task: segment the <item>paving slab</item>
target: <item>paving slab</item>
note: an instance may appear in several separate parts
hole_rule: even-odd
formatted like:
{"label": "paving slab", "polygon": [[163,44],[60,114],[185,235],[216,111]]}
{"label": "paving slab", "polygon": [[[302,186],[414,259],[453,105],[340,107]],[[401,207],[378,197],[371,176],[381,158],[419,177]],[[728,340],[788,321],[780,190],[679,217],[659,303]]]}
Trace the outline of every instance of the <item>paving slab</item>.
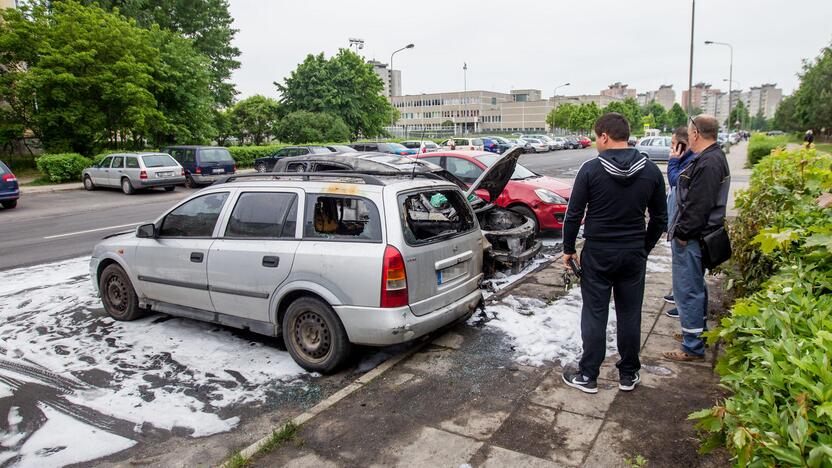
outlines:
{"label": "paving slab", "polygon": [[598,418],[603,418],[616,393],[613,389],[618,386],[606,381],[598,381],[599,392],[595,394],[588,394],[569,387],[563,382],[561,372],[552,370],[530,396],[529,400],[534,403],[557,410],[567,411],[578,414]]}

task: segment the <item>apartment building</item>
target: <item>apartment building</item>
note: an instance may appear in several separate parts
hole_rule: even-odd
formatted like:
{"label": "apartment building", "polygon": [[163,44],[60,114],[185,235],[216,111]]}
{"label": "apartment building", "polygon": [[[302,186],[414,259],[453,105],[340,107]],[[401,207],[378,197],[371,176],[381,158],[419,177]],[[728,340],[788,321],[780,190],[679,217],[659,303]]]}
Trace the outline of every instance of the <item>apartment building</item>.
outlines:
{"label": "apartment building", "polygon": [[388,68],[388,64],[375,60],[371,60],[366,63],[373,65],[373,71],[377,74],[384,84],[384,88],[382,94],[389,99],[395,96],[401,96],[402,92],[401,87],[401,71]]}
{"label": "apartment building", "polygon": [[599,93],[603,96],[606,96],[614,99],[621,100],[628,98],[637,98],[637,93],[635,89],[629,88],[627,84],[623,84],[619,81],[608,86],[608,89],[603,90]]}
{"label": "apartment building", "polygon": [[641,106],[645,106],[654,101],[667,110],[668,110],[672,107],[676,100],[676,94],[671,85],[661,85],[658,90],[652,91],[648,91],[645,93],[640,93],[636,96],[638,101]]}
{"label": "apartment building", "polygon": [[749,91],[742,94],[742,99],[749,110],[750,116],[755,116],[762,111],[763,116],[768,119],[773,118],[780,103],[783,97],[782,89],[776,87],[776,83],[767,83],[755,87],[751,87]]}

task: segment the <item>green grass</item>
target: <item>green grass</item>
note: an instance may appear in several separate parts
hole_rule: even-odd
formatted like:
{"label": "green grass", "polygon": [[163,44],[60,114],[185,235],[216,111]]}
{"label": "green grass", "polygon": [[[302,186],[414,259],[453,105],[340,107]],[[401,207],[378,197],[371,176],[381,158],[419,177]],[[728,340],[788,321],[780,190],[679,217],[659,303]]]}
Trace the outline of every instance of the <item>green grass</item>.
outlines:
{"label": "green grass", "polygon": [[236,451],[231,457],[224,467],[229,468],[243,468],[249,465],[249,460],[243,457],[239,451]]}
{"label": "green grass", "polygon": [[269,453],[287,441],[293,440],[297,437],[298,426],[290,421],[283,426],[279,431],[274,431],[268,440],[259,448],[258,453],[263,454]]}
{"label": "green grass", "polygon": [[[50,180],[46,175],[41,175],[33,180],[19,185],[26,186],[33,186],[31,187],[37,186],[54,185],[58,185]],[[75,181],[71,182],[63,182],[66,183],[74,183]],[[16,176],[19,178],[21,176]]]}
{"label": "green grass", "polygon": [[820,151],[831,153],[832,153],[832,143],[818,143],[820,144],[815,144],[815,148]]}

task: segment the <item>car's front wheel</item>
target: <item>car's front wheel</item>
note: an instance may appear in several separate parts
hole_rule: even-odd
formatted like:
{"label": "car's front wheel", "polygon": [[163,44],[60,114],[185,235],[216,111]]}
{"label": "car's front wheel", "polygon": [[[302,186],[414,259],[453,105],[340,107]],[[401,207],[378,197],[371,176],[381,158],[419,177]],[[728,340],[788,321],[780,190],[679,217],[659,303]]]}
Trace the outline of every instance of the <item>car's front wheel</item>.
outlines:
{"label": "car's front wheel", "polygon": [[324,373],[330,373],[336,371],[348,358],[352,349],[352,345],[349,341],[342,323],[330,306],[317,298],[309,297],[301,297],[290,304],[283,318],[282,332],[287,349],[292,357],[300,366],[309,371]]}
{"label": "car's front wheel", "polygon": [[93,182],[92,181],[90,176],[85,176],[83,181],[85,190],[90,191],[95,190],[95,186]]}
{"label": "car's front wheel", "polygon": [[255,167],[256,172],[261,173],[265,173],[266,171],[266,166],[263,162],[256,164]]}
{"label": "car's front wheel", "polygon": [[124,321],[129,321],[137,319],[141,316],[143,311],[139,307],[138,298],[127,274],[118,264],[111,264],[104,269],[101,274],[99,280],[99,287],[100,293],[105,310],[110,316],[117,320]]}
{"label": "car's front wheel", "polygon": [[123,178],[121,183],[121,187],[124,194],[129,195],[135,194],[135,190],[132,185],[128,178]]}

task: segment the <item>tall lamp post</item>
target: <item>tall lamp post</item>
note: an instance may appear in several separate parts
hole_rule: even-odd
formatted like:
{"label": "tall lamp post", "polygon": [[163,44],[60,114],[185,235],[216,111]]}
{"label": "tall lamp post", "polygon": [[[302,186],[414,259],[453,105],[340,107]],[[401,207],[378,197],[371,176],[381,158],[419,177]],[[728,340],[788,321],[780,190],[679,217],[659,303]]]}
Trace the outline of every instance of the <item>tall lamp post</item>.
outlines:
{"label": "tall lamp post", "polygon": [[359,49],[363,49],[364,45],[364,40],[359,38],[349,38],[349,46],[351,47],[355,47],[355,53],[358,54]]}
{"label": "tall lamp post", "polygon": [[[566,82],[568,83],[565,83],[555,87],[553,91],[553,109],[556,107],[555,104],[556,93],[559,88],[570,86],[571,82]],[[554,135],[555,128],[554,123],[553,121],[552,128],[552,132]]]}
{"label": "tall lamp post", "polygon": [[711,41],[705,41],[705,45],[718,45],[727,46],[730,51],[729,74],[729,88],[728,119],[729,119],[728,126],[729,130],[732,123],[730,121],[730,117],[732,101],[732,85],[733,81],[732,77],[733,59],[733,48],[731,44],[723,42]]}
{"label": "tall lamp post", "polygon": [[[394,96],[393,85],[393,74],[394,70],[393,65],[393,59],[395,54],[404,50],[414,48],[414,44],[411,43],[403,47],[392,52],[391,55],[389,69],[389,82],[388,86],[389,86],[390,97]],[[391,122],[391,127],[395,127],[395,122]]]}
{"label": "tall lamp post", "polygon": [[[741,98],[742,91],[742,87],[740,82],[736,80],[723,79],[722,81],[725,82],[729,82],[729,85],[736,85],[736,89],[738,90],[739,94],[738,99],[738,103],[740,102]],[[745,127],[747,123],[744,120],[740,122],[741,127]],[[746,109],[746,113],[750,112],[748,111],[750,110]],[[749,116],[750,118],[750,113]]]}
{"label": "tall lamp post", "polygon": [[690,114],[692,113],[692,91],[693,83],[692,77],[693,69],[694,47],[694,36],[695,14],[695,0],[692,0],[691,19],[691,36],[690,47],[689,70],[689,74],[687,108],[687,113]]}

